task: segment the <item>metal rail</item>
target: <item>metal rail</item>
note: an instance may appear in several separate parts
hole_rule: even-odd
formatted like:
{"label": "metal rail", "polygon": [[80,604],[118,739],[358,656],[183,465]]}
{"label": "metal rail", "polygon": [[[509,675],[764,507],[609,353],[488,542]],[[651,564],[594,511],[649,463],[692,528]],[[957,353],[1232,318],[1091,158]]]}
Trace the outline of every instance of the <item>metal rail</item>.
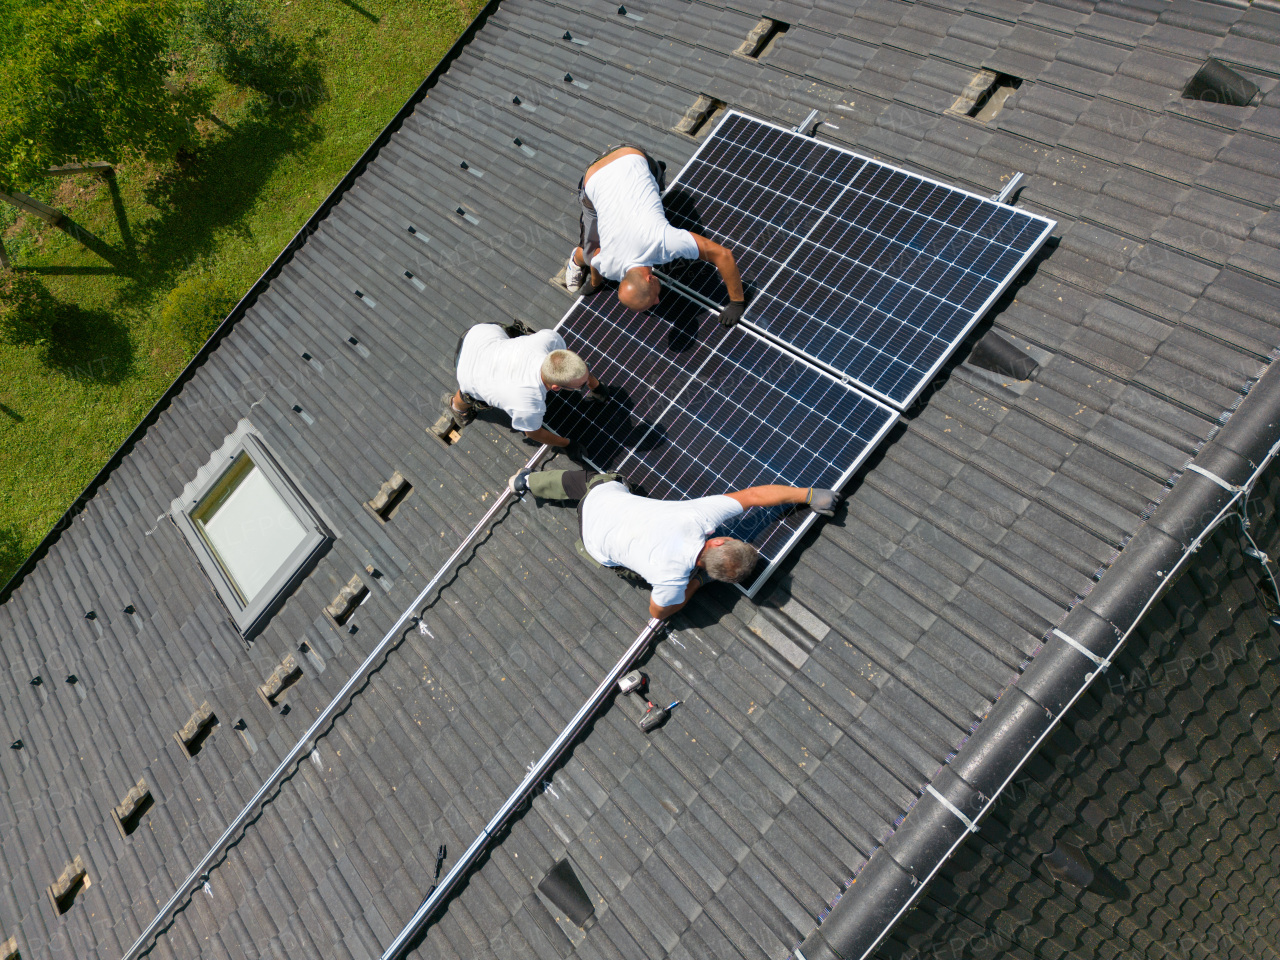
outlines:
{"label": "metal rail", "polygon": [[[122,960],[133,960],[163,924],[170,911],[204,879],[212,863],[223,851],[224,846],[241,830],[267,795],[277,786],[284,776],[313,746],[312,741],[337,714],[348,696],[365,678],[368,672],[402,631],[416,616],[425,600],[462,555],[489,525],[501,510],[515,495],[505,487],[476,526],[459,545],[361,664],[241,811],[226,828],[218,839],[125,953]],[[544,443],[525,464],[526,469],[534,469],[549,450]]]}
{"label": "metal rail", "polygon": [[399,934],[381,955],[380,960],[396,960],[404,949],[433,915],[487,845],[489,840],[537,786],[567,748],[591,719],[618,682],[661,629],[665,621],[652,617],[644,629],[535,765],[441,881],[432,890]]}

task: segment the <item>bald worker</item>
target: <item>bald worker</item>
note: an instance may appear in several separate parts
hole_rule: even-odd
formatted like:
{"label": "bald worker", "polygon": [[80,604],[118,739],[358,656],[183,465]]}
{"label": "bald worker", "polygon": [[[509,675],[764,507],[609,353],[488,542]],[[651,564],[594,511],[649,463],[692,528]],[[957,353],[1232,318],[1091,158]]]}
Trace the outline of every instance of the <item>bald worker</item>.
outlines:
{"label": "bald worker", "polygon": [[658,164],[637,147],[623,146],[608,152],[588,167],[579,185],[580,212],[580,243],[566,263],[565,286],[572,294],[581,291],[590,275],[592,293],[607,279],[619,282],[618,299],[627,308],[641,312],[658,304],[661,287],[651,267],[680,258],[699,259],[712,263],[719,272],[732,301],[719,314],[722,325],[730,328],[740,320],[745,309],[743,286],[734,256],[727,248],[705,237],[671,226],[663,209],[659,181],[664,176]]}
{"label": "bald worker", "polygon": [[650,584],[649,614],[664,620],[683,608],[698,589],[710,580],[735,583],[747,582],[756,565],[759,553],[753,545],[727,536],[714,536],[717,528],[741,515],[748,507],[768,507],[786,504],[806,505],[820,515],[832,516],[840,498],[835,490],[770,485],[758,486],[721,495],[682,501],[661,501],[632,494],[619,474],[599,474],[581,470],[546,470],[532,473],[525,468],[509,480],[510,489],[518,495],[528,491],[540,499],[578,501],[581,537],[579,548],[598,564],[633,571]]}

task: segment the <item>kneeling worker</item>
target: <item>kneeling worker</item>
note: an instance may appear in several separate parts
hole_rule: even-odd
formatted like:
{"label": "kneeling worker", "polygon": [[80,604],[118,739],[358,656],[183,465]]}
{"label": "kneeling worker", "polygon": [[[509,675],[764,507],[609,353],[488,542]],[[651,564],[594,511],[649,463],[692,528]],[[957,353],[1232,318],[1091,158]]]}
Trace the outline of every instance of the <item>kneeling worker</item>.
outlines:
{"label": "kneeling worker", "polygon": [[722,326],[731,327],[740,320],[745,309],[743,286],[733,253],[722,245],[692,232],[673,227],[666,218],[657,180],[662,175],[657,163],[636,147],[625,146],[609,152],[588,167],[579,186],[580,214],[580,243],[566,264],[565,283],[571,294],[583,289],[589,273],[593,290],[602,284],[601,277],[619,282],[618,299],[625,307],[640,312],[659,303],[660,283],[650,267],[681,258],[705,260],[717,268],[732,301],[720,312]]}
{"label": "kneeling worker", "polygon": [[450,414],[462,426],[475,417],[475,406],[482,404],[502,409],[511,417],[513,429],[521,431],[531,440],[559,447],[566,447],[570,441],[543,427],[548,391],[595,391],[600,385],[577,354],[568,350],[562,336],[554,330],[545,330],[509,338],[506,328],[497,324],[478,324],[470,329],[459,343],[456,365],[459,388],[450,400]]}
{"label": "kneeling worker", "polygon": [[746,582],[757,564],[758,552],[753,545],[726,536],[711,536],[720,525],[742,514],[746,508],[788,504],[807,505],[817,513],[831,517],[840,498],[835,490],[770,485],[753,487],[737,492],[682,501],[660,501],[632,494],[618,474],[596,474],[580,470],[549,470],[532,473],[524,469],[511,478],[510,487],[517,495],[529,491],[540,499],[579,500],[581,548],[600,565],[629,569],[651,584],[649,614],[663,620],[680,610],[707,580],[737,583]]}

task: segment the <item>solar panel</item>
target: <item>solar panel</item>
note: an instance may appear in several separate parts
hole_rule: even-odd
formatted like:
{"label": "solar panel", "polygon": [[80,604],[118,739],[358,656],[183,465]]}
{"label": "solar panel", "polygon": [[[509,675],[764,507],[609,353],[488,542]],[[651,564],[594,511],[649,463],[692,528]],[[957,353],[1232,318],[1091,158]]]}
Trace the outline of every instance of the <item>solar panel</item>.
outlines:
{"label": "solar panel", "polygon": [[[918,396],[950,354],[1048,238],[1055,222],[731,111],[667,189],[684,226],[695,231],[698,217],[712,225],[713,238],[734,250],[752,297],[744,322],[895,406],[906,407]],[[702,295],[723,303],[723,286],[707,276],[709,265],[681,266],[668,275]]]}
{"label": "solar panel", "polygon": [[[580,353],[600,380],[612,388],[615,397],[604,405],[587,404],[574,394],[549,394],[547,421],[551,430],[581,439],[584,456],[596,470],[621,472],[647,496],[665,500],[688,499],[769,483],[837,488],[843,485],[896,421],[896,412],[746,329],[721,330],[712,312],[680,296],[669,296],[648,314],[637,314],[621,306],[612,292],[576,303],[558,326],[570,349]],[[756,544],[763,559],[753,582],[741,587],[751,597],[815,518],[808,510],[752,508],[723,532]]]}
{"label": "solar panel", "polygon": [[[728,115],[670,184],[663,198],[670,223],[710,238],[732,249],[743,277],[768,277],[781,267],[798,243],[805,238],[865,161],[847,152],[833,150],[823,144],[735,113]],[[729,299],[714,267],[702,261],[681,261],[667,267],[666,274],[701,294],[721,303]]]}

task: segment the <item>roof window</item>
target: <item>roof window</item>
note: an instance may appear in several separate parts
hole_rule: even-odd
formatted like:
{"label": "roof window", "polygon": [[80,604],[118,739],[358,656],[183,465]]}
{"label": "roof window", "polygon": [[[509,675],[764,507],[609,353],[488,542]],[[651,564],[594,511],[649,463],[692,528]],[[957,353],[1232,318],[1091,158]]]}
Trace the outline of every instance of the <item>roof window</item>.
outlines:
{"label": "roof window", "polygon": [[673,129],[677,132],[693,138],[700,138],[715,128],[716,122],[727,107],[724,102],[704,94],[699,97]]}
{"label": "roof window", "polygon": [[175,733],[175,738],[187,756],[191,758],[197,755],[219,722],[207,700],[197,708],[183,727]]}
{"label": "roof window", "polygon": [[1009,75],[985,69],[978,72],[961,95],[946,112],[950,114],[965,116],[986,124],[998,114],[1009,97],[1020,87],[1022,79]]}
{"label": "roof window", "polygon": [[246,421],[242,424],[173,505],[171,513],[242,634],[247,638],[263,623],[276,602],[332,537],[318,512],[282,468]]}
{"label": "roof window", "polygon": [[47,888],[48,895],[56,913],[60,915],[66,913],[73,905],[78,894],[91,884],[81,858],[78,854],[67,866],[54,884]]}
{"label": "roof window", "polygon": [[136,830],[142,819],[154,804],[152,796],[145,778],[141,778],[112,811],[112,817],[122,836],[127,837]]}
{"label": "roof window", "polygon": [[735,53],[746,58],[759,59],[771,51],[780,37],[786,33],[790,24],[763,16],[752,29],[745,40],[737,49]]}

